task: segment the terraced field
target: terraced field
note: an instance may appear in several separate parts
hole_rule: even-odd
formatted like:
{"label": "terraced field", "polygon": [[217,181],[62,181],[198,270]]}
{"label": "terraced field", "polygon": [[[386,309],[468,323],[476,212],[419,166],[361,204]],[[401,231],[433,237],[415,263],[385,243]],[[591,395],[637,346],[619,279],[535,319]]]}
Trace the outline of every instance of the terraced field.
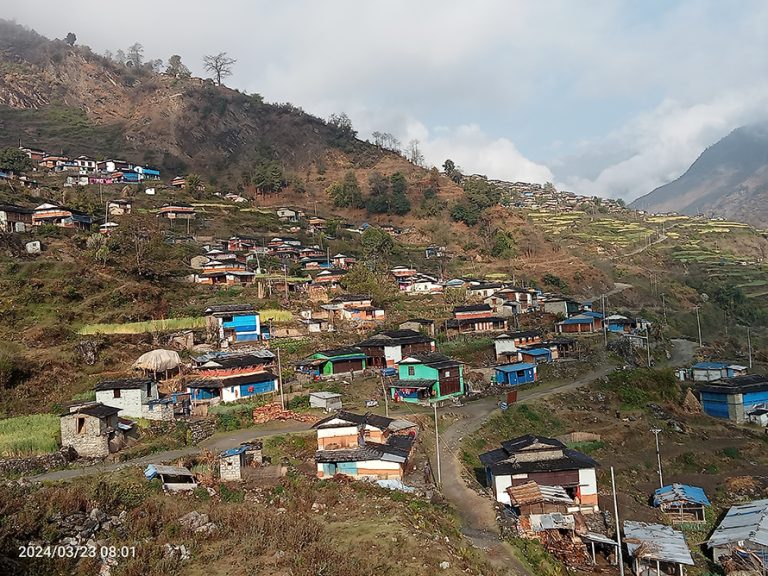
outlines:
{"label": "terraced field", "polygon": [[561,214],[545,211],[530,211],[528,216],[533,222],[555,237],[566,237],[586,241],[608,251],[633,247],[640,245],[656,234],[655,230],[641,222],[629,221],[607,216],[591,217],[583,212],[577,211]]}

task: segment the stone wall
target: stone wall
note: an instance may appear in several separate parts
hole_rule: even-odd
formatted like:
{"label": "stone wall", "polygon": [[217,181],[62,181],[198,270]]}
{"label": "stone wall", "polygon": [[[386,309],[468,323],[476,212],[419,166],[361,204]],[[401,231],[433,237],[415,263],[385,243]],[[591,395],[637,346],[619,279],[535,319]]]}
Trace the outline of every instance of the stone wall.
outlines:
{"label": "stone wall", "polygon": [[39,472],[44,472],[52,469],[65,467],[70,462],[77,458],[77,454],[73,449],[67,448],[63,448],[57,452],[42,455],[19,458],[0,459],[0,476],[5,476],[15,474],[27,474]]}
{"label": "stone wall", "polygon": [[199,420],[195,420],[188,423],[191,435],[191,440],[192,444],[196,444],[209,437],[215,432],[215,419],[201,419]]}

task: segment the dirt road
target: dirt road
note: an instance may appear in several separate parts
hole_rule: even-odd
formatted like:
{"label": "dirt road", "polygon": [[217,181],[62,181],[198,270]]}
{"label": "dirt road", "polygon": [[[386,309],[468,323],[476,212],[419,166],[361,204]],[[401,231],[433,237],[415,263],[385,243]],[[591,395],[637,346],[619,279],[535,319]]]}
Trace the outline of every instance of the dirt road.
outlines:
{"label": "dirt road", "polygon": [[262,438],[284,434],[306,431],[310,429],[310,424],[297,422],[280,422],[268,425],[216,434],[194,446],[188,446],[180,449],[160,452],[123,462],[109,463],[100,464],[83,468],[77,468],[54,471],[26,478],[27,480],[40,482],[47,481],[59,481],[102,474],[133,466],[145,467],[149,464],[161,464],[206,450],[217,452],[237,446],[242,442],[256,438]]}
{"label": "dirt road", "polygon": [[[498,398],[487,398],[455,409],[460,419],[441,434],[441,450],[443,494],[455,507],[462,522],[462,533],[476,546],[484,550],[492,563],[506,568],[510,574],[530,575],[529,570],[518,561],[509,545],[499,540],[499,529],[494,509],[488,496],[482,495],[468,485],[465,479],[466,471],[459,459],[461,440],[481,427],[487,418],[496,413]],[[528,390],[520,391],[518,403],[529,402],[583,386],[610,373],[615,367],[611,365],[605,365],[572,382],[552,387],[544,385]],[[695,355],[696,343],[686,340],[676,339],[672,341],[674,346],[668,366],[681,366],[689,364]],[[613,293],[632,287],[630,285],[617,283]]]}
{"label": "dirt road", "polygon": [[[498,524],[495,511],[488,496],[483,496],[467,484],[464,477],[466,471],[459,459],[462,438],[478,430],[486,420],[497,411],[498,398],[490,397],[453,409],[460,418],[441,434],[441,444],[442,490],[444,495],[456,508],[462,523],[462,534],[476,546],[484,550],[489,561],[498,567],[505,568],[510,574],[531,575],[529,571],[514,555],[510,545],[500,540]],[[549,388],[544,387],[520,391],[518,403],[529,402],[585,385],[611,372],[615,367],[607,364],[572,382]]]}

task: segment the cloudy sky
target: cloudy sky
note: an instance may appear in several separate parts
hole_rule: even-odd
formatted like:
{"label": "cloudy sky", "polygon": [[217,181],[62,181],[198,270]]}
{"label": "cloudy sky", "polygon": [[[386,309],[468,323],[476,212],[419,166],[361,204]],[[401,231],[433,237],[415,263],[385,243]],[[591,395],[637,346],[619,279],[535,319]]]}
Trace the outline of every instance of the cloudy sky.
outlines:
{"label": "cloudy sky", "polygon": [[345,111],[363,139],[376,130],[394,133],[403,143],[417,137],[429,163],[439,165],[449,156],[466,171],[510,180],[551,181],[580,193],[632,199],[680,175],[703,149],[737,126],[766,118],[768,107],[768,36],[763,28],[768,19],[768,3],[760,0],[631,0],[621,1],[401,0],[161,1],[133,0],[118,11],[88,0],[68,0],[65,9],[46,10],[41,4],[17,0],[0,0],[3,15],[50,37],[62,37],[70,30],[98,52],[123,48],[137,41],[145,46],[146,57],[165,59],[177,52],[196,74],[202,74],[202,55],[224,51],[239,60],[227,84],[274,102],[291,102],[318,116]]}

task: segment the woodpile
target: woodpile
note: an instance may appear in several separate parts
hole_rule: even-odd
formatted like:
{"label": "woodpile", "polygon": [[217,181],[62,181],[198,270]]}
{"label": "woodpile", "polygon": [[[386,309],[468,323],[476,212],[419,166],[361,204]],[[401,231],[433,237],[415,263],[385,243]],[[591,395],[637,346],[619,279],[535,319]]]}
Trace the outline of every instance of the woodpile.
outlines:
{"label": "woodpile", "polygon": [[280,405],[275,403],[271,403],[254,409],[253,414],[254,424],[262,424],[273,421],[284,421],[291,420],[308,423],[313,423],[318,419],[309,414],[303,414],[288,410],[282,409]]}

